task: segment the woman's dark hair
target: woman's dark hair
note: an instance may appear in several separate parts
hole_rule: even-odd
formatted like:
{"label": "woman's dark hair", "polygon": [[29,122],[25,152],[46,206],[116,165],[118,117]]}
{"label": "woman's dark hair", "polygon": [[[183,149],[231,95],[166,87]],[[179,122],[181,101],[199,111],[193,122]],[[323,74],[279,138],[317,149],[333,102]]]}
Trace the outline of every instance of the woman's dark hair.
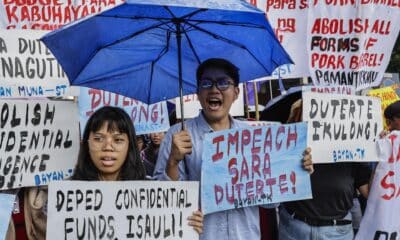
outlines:
{"label": "woman's dark hair", "polygon": [[107,131],[112,131],[117,130],[122,133],[126,133],[128,135],[129,143],[127,157],[120,170],[119,180],[145,180],[145,169],[137,148],[135,132],[132,121],[127,113],[123,109],[116,107],[106,106],[97,110],[89,119],[85,127],[83,134],[78,157],[78,160],[71,178],[73,180],[99,180],[99,173],[92,161],[89,152],[89,148],[88,141],[90,133],[98,131],[104,124],[107,124]]}

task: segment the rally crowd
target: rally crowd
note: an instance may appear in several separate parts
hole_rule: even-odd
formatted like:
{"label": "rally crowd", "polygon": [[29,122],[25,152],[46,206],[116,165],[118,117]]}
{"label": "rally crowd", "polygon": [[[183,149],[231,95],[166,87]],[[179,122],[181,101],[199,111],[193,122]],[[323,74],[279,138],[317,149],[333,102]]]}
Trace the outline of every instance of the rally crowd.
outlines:
{"label": "rally crowd", "polygon": [[[148,179],[168,181],[200,181],[201,176],[202,152],[208,150],[203,148],[204,135],[211,132],[249,126],[229,116],[229,111],[232,104],[239,96],[239,69],[227,60],[221,59],[210,59],[203,62],[197,69],[197,93],[202,109],[197,117],[184,121],[184,129],[181,123],[174,124],[166,133],[153,133],[146,136],[142,135],[136,136],[132,123],[128,115],[121,109],[109,106],[101,108],[90,117],[82,134],[81,143],[76,165],[70,180],[105,181],[144,180]],[[279,226],[273,223],[260,225],[260,207],[256,206],[241,208],[204,215],[199,208],[186,222],[199,233],[200,239],[207,240],[263,239],[300,240],[314,239],[331,240],[352,240],[357,228],[354,224],[361,215],[360,210],[352,211],[353,206],[358,206],[358,198],[368,198],[369,186],[373,173],[373,164],[357,163],[312,164],[312,149],[305,148],[303,158],[298,160],[311,177],[312,199],[265,205],[261,208],[277,209]],[[46,187],[19,188],[6,240],[45,239],[46,233],[46,217],[47,191]],[[400,130],[400,102],[396,102],[385,109],[385,116],[390,130]],[[300,99],[292,105],[287,123],[302,122],[302,104]],[[262,236],[263,228],[273,228],[278,227],[279,236]],[[352,212],[360,213],[356,217],[352,217]],[[269,212],[275,219],[275,210]]]}

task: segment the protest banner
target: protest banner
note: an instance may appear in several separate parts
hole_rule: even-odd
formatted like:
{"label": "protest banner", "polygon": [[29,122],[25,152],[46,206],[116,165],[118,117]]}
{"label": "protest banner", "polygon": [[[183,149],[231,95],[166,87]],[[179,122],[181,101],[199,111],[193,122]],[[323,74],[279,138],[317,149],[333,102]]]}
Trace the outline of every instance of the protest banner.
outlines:
{"label": "protest banner", "polygon": [[39,39],[48,32],[44,31],[22,30],[8,30],[0,29],[0,97],[26,97],[49,96],[67,96],[76,95],[76,93],[70,89],[68,80],[64,72],[53,55]]}
{"label": "protest banner", "polygon": [[308,146],[312,148],[313,163],[346,162],[356,162],[377,161],[378,157],[375,142],[383,128],[381,114],[380,99],[371,97],[359,96],[354,96],[339,94],[329,94],[308,92],[304,92],[302,96],[303,102],[303,121],[308,122]]}
{"label": "protest banner", "polygon": [[291,57],[294,63],[280,66],[271,75],[271,76],[258,79],[259,80],[285,78],[296,78],[307,77],[310,75],[308,65],[306,47],[307,46],[306,39],[308,1],[304,0],[267,0],[269,1],[261,0],[246,0],[258,8],[266,12],[270,24],[274,31],[276,36],[284,48]]}
{"label": "protest banner", "polygon": [[400,221],[399,221],[400,205],[400,131],[393,131],[392,133],[383,139],[378,140],[377,144],[380,150],[380,156],[383,160],[377,165],[372,183],[369,193],[366,211],[361,221],[359,230],[355,240],[392,240],[399,239],[400,235]]}
{"label": "protest banner", "polygon": [[397,1],[385,1],[363,0],[353,1],[317,0],[309,5],[307,31],[307,42],[306,46],[308,54],[310,74],[315,85],[350,85],[355,87],[357,91],[379,85],[381,81],[391,56],[391,52],[397,37],[400,27],[400,6]]}
{"label": "protest banner", "polygon": [[76,104],[72,102],[60,101],[38,101],[32,100],[28,101],[20,100],[16,100],[10,101],[0,100],[0,190],[32,186],[45,185],[54,180],[61,180],[70,176],[78,155],[79,141],[78,114]]}
{"label": "protest banner", "polygon": [[15,195],[9,194],[0,193],[0,239],[6,239],[6,235],[7,231],[10,221],[11,215],[13,208],[15,199]]}
{"label": "protest banner", "polygon": [[[193,118],[197,116],[201,110],[201,106],[199,100],[198,102],[197,94],[191,94],[189,95],[183,96],[184,108],[184,116],[186,119],[189,118]],[[238,97],[233,103],[230,110],[230,115],[233,116],[244,116],[244,107],[243,88],[243,84],[239,84],[240,93]],[[176,108],[176,115],[177,119],[181,119],[181,117],[180,98],[175,98]]]}
{"label": "protest banner", "polygon": [[163,239],[169,240],[184,239],[198,239],[198,234],[188,223],[187,219],[194,211],[198,210],[198,182],[136,181],[119,181],[115,182],[103,181],[61,181],[50,183],[49,188],[47,231],[47,240],[60,239]]}
{"label": "protest banner", "polygon": [[98,13],[115,6],[123,2],[122,0],[0,0],[0,29],[23,29],[46,30],[55,30],[66,24],[92,14]]}
{"label": "protest banner", "polygon": [[256,127],[268,126],[272,124],[280,124],[280,122],[268,121],[241,121],[244,123],[248,124],[249,126]]}
{"label": "protest banner", "polygon": [[307,142],[307,123],[302,123],[281,125],[275,124],[268,126],[225,130],[206,134],[203,143],[204,149],[202,157],[201,186],[201,206],[204,214],[231,209],[288,201],[311,198],[311,188],[309,174],[302,167],[301,161]]}
{"label": "protest banner", "polygon": [[[385,119],[383,113],[387,106],[396,101],[400,100],[399,96],[398,96],[393,88],[394,87],[388,86],[390,87],[385,87],[383,88],[370,90],[367,95],[369,96],[381,98],[381,102],[382,118],[383,119]],[[383,125],[386,130],[387,128],[387,126],[386,121],[383,121]]]}
{"label": "protest banner", "polygon": [[319,93],[340,94],[353,95],[355,95],[355,88],[352,86],[302,86],[302,90],[303,92],[308,91]]}
{"label": "protest banner", "polygon": [[135,128],[136,135],[146,134],[156,132],[163,132],[168,130],[170,126],[167,106],[165,101],[149,105],[148,105],[137,100],[113,93],[101,90],[81,87],[78,101],[80,116],[80,125],[82,130],[83,130],[90,116],[98,109],[104,106],[114,106],[122,108],[126,111],[132,120]]}

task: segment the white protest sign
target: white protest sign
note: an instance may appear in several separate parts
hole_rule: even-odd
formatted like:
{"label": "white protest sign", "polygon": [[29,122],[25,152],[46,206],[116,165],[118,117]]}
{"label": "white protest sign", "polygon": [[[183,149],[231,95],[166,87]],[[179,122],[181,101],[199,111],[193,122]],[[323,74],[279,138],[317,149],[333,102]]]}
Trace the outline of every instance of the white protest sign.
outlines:
{"label": "white protest sign", "polygon": [[400,238],[400,223],[399,219],[400,207],[400,157],[399,153],[400,145],[400,131],[394,131],[384,139],[378,140],[377,145],[381,150],[382,162],[379,162],[376,168],[373,181],[369,193],[366,211],[362,219],[358,233],[355,239],[358,240],[394,240]]}
{"label": "white protest sign", "polygon": [[78,155],[79,141],[78,113],[76,103],[72,102],[58,101],[38,101],[32,100],[28,101],[18,100],[8,101],[0,100],[0,189],[9,189],[30,186],[47,185],[50,181],[61,180],[70,176]]}
{"label": "white protest sign", "polygon": [[[185,118],[193,118],[197,116],[201,110],[202,109],[199,100],[198,102],[197,94],[191,94],[183,97],[183,101],[184,115]],[[243,84],[239,84],[240,93],[238,97],[233,103],[230,110],[230,115],[233,116],[243,116],[244,114],[244,107],[243,88]],[[176,108],[176,115],[177,119],[180,119],[181,117],[180,98],[175,98]]]}
{"label": "white protest sign", "polygon": [[[258,0],[246,0],[255,5],[260,9],[266,12],[269,22],[281,44],[291,57],[294,63],[281,66],[272,73],[270,77],[266,77],[261,79],[277,79],[279,76],[283,78],[292,78],[309,77],[309,73],[306,48],[306,37],[308,1],[306,0],[268,0],[264,1]],[[264,43],[256,43],[259,44],[266,44]]]}
{"label": "white protest sign", "polygon": [[308,91],[320,93],[337,94],[355,95],[355,88],[352,86],[302,86],[302,91],[304,92]]}
{"label": "white protest sign", "polygon": [[7,231],[10,221],[11,214],[12,212],[15,199],[15,195],[9,194],[0,193],[0,239],[5,239]]}
{"label": "white protest sign", "polygon": [[308,50],[308,54],[310,74],[315,85],[350,85],[355,87],[357,91],[379,85],[390,60],[392,50],[400,28],[400,9],[398,1],[380,1],[368,0],[346,1],[316,0],[309,7],[308,13],[307,42],[304,46]]}
{"label": "white protest sign", "polygon": [[0,0],[0,28],[7,29],[24,29],[47,30],[55,30],[66,24],[92,14],[98,13],[124,2],[120,0],[53,0]]}
{"label": "white protest sign", "polygon": [[76,95],[76,92],[70,90],[69,83],[67,78],[62,68],[52,54],[39,39],[48,31],[20,30],[6,30],[0,29],[0,97],[23,97]]}
{"label": "white protest sign", "polygon": [[198,198],[199,186],[198,182],[158,181],[120,181],[116,182],[100,181],[62,181],[50,183],[49,188],[47,232],[47,239],[127,239],[176,239],[193,240],[198,239],[198,235],[192,227],[188,226],[188,217],[198,209]]}
{"label": "white protest sign", "polygon": [[379,138],[379,134],[383,129],[380,104],[380,99],[370,97],[345,95],[341,94],[330,94],[307,92],[302,93],[303,103],[303,121],[308,121],[308,144],[312,149],[313,163],[332,162],[377,161],[378,157],[377,150],[375,146],[375,140]]}

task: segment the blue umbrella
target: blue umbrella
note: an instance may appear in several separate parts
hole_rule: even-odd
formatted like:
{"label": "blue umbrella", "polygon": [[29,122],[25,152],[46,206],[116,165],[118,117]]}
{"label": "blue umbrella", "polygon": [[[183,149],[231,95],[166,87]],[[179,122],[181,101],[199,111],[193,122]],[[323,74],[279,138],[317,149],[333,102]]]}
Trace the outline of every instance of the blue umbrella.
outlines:
{"label": "blue umbrella", "polygon": [[291,63],[291,59],[277,40],[263,12],[244,1],[234,0],[128,0],[123,4],[94,16],[83,19],[48,34],[42,39],[60,63],[67,75],[71,84],[106,90],[137,99],[148,104],[196,92],[196,81],[195,72],[198,65],[208,58],[225,58],[239,67],[242,82],[270,75],[275,68],[283,64]]}

